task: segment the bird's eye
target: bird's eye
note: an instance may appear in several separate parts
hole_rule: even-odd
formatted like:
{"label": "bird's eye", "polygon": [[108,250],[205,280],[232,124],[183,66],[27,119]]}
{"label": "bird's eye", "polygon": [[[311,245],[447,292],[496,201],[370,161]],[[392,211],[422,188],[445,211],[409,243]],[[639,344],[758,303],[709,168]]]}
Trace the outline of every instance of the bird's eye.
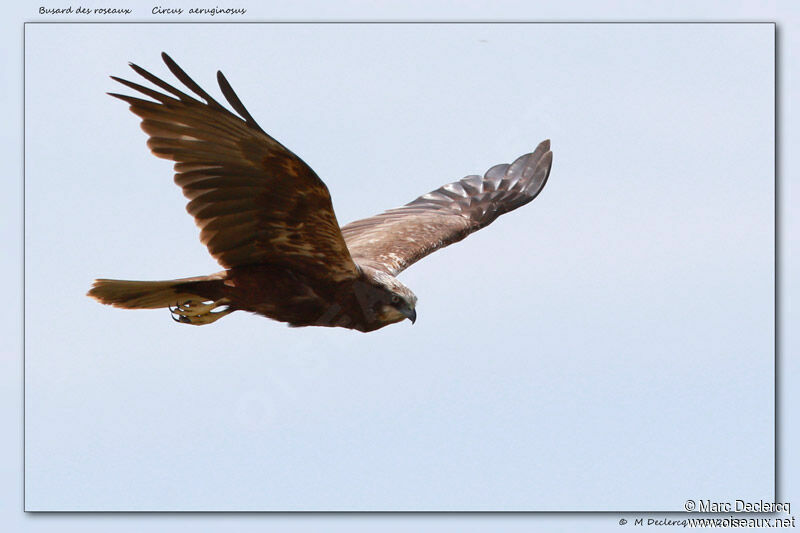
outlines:
{"label": "bird's eye", "polygon": [[400,299],[399,296],[395,295],[393,295],[391,299],[391,301],[394,305],[395,304],[399,303]]}

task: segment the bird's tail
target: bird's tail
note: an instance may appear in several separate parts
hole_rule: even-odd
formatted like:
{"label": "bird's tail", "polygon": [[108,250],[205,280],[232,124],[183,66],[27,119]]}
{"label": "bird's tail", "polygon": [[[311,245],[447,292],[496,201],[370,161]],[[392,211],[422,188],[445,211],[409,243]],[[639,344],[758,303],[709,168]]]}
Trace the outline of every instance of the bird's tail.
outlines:
{"label": "bird's tail", "polygon": [[127,309],[152,309],[179,306],[187,302],[217,301],[223,297],[224,286],[222,276],[214,275],[163,281],[136,281],[105,279],[96,279],[86,295],[104,304]]}

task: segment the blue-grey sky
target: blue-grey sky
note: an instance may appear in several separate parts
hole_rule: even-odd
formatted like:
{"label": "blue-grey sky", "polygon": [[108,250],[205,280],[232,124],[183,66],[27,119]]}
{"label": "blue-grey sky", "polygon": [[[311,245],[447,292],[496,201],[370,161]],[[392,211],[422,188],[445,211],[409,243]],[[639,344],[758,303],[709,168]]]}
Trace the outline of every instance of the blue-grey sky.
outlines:
{"label": "blue-grey sky", "polygon": [[[787,75],[794,60],[789,50],[797,43],[796,32],[796,14],[789,3],[779,1],[767,7],[760,3],[750,3],[746,2],[732,6],[726,3],[714,2],[697,2],[685,5],[676,11],[675,3],[663,4],[634,4],[628,5],[624,2],[619,2],[601,6],[592,4],[582,6],[518,3],[510,2],[489,8],[479,2],[461,4],[458,14],[442,5],[426,3],[424,7],[419,5],[415,7],[411,4],[403,7],[396,6],[389,9],[379,8],[375,6],[359,6],[357,2],[342,6],[341,11],[332,12],[323,5],[306,2],[300,2],[292,5],[276,5],[266,11],[262,8],[251,8],[254,17],[259,18],[351,18],[400,18],[404,19],[421,18],[452,18],[467,19],[474,18],[511,20],[512,19],[544,19],[549,20],[592,19],[599,20],[604,18],[619,19],[630,17],[640,20],[654,19],[705,20],[777,20],[779,24],[779,41],[783,51],[779,57],[785,73],[780,77],[781,85],[783,120],[779,123],[783,138],[783,147],[788,146],[793,137],[792,107],[786,102],[790,102],[793,89],[792,78]],[[371,516],[351,517],[347,516],[327,517],[318,515],[306,517],[299,516],[291,517],[233,517],[201,517],[197,519],[189,516],[175,517],[147,517],[148,527],[158,530],[173,530],[187,527],[193,531],[204,530],[213,530],[224,522],[236,519],[239,527],[261,527],[267,525],[298,530],[314,529],[320,527],[345,527],[348,531],[360,527],[374,527],[393,528],[401,530],[410,527],[442,530],[440,529],[456,528],[460,530],[480,530],[487,527],[495,529],[517,529],[521,527],[527,530],[538,525],[545,525],[550,528],[577,522],[577,517],[520,516],[490,517],[429,517],[421,516],[411,517]],[[109,517],[82,517],[78,516],[64,517],[55,516],[43,517],[26,516],[24,520],[11,509],[20,505],[19,484],[3,484],[3,499],[4,523],[11,524],[18,529],[57,530],[62,531],[66,528],[75,527],[85,530],[98,527],[104,530],[120,530],[126,527],[140,528],[136,518],[130,518],[126,526],[125,518],[113,516]],[[9,111],[10,120],[5,122],[3,129],[6,140],[7,160],[13,170],[9,193],[1,200],[6,208],[4,211],[14,223],[4,224],[3,231],[14,249],[22,242],[16,229],[21,205],[17,203],[21,184],[21,174],[13,172],[19,172],[21,163],[17,150],[21,149],[21,139],[17,137],[20,130],[21,108],[15,108],[13,106]],[[232,61],[247,63],[243,57],[226,57],[224,62],[205,61],[198,57],[197,63],[190,63],[195,60],[188,54],[181,53],[178,49],[183,48],[196,54],[197,56],[210,53],[207,45],[198,46],[197,41],[192,40],[174,48],[171,52],[196,78],[212,89],[212,76],[215,68],[222,68],[230,78],[239,92],[243,93],[242,83],[247,83],[249,74],[261,70],[245,64],[241,70],[247,74],[244,79],[240,76],[233,76],[234,69],[230,67]],[[7,325],[4,345],[8,348],[8,357],[3,358],[5,371],[2,375],[7,377],[5,385],[2,389],[7,401],[3,402],[6,421],[13,425],[18,418],[20,384],[18,380],[22,360],[18,357],[19,337],[15,336],[14,329],[20,320],[8,320],[3,323]],[[21,73],[21,53],[14,54],[21,43],[21,26],[13,26],[16,21],[37,19],[20,6],[16,6],[4,21],[9,31],[3,33],[11,38],[6,48],[9,52],[6,57],[8,64],[4,78],[10,97],[9,102],[19,102],[21,98],[21,86],[15,73]],[[791,245],[796,239],[792,231],[795,212],[791,207],[792,203],[788,199],[793,193],[785,177],[791,174],[793,158],[784,148],[779,164],[782,171],[779,178],[783,177],[782,196],[780,201],[784,207],[783,212],[784,230],[780,235],[783,245],[783,273],[795,271],[792,261]],[[202,263],[211,259],[204,256],[204,251],[196,239],[190,219],[182,211],[182,201],[179,191],[173,186],[174,191],[164,193],[173,195],[170,205],[157,215],[176,216],[176,220],[183,217],[183,221],[176,224],[185,224],[184,229],[185,233],[190,236],[187,244],[194,246],[196,255],[186,264],[198,268],[190,272],[205,272],[201,269],[204,264],[214,268],[213,262]],[[466,165],[466,157],[471,157],[471,151],[448,162],[436,176],[432,171],[421,191],[417,186],[411,193],[411,198],[419,193],[434,187],[450,179],[454,179],[467,172],[480,172],[490,164],[511,158],[518,154],[501,154],[498,160],[470,162],[467,168],[460,174],[455,173],[453,160]],[[159,69],[157,52],[161,50],[157,47],[145,54],[142,45],[143,38],[134,43],[137,52],[134,56],[125,49],[121,66],[116,58],[108,61],[108,67],[98,69],[101,76],[110,73],[120,73],[125,71],[124,61],[134,60],[153,70]],[[6,478],[20,480],[19,457],[18,431],[11,431],[6,434],[2,467],[7,474]],[[784,418],[784,429],[780,434],[784,450],[782,466],[784,473],[780,482],[784,489],[784,495],[789,495],[792,490],[791,477],[785,473],[796,470],[791,453],[786,453],[788,443],[792,441],[794,433],[789,418]],[[120,128],[115,135],[121,135],[132,128],[137,136],[130,146],[132,154],[138,150],[138,158],[134,157],[129,165],[143,173],[149,157],[143,145],[144,137],[136,127],[134,118],[129,116],[124,127]],[[301,146],[298,142],[285,136],[283,129],[279,130],[274,127],[268,127],[267,129],[303,156],[322,174],[327,171],[320,166],[326,163],[318,161],[311,150]],[[267,108],[265,112],[253,106],[258,102],[267,103],[266,98],[256,93],[255,99],[249,99],[243,94],[246,103],[265,127],[274,123],[273,117],[282,110],[280,106]],[[416,269],[434,269],[428,263],[439,259],[435,255],[408,272],[403,279],[417,291],[421,298],[421,306],[431,300],[430,291],[424,291],[416,279],[412,283],[411,278],[417,275]],[[796,374],[796,363],[785,358],[781,370],[784,385],[781,390],[784,397],[784,405],[791,402],[794,392],[787,375]],[[496,239],[504,238],[507,226],[499,226],[505,221],[501,220],[485,231],[490,233],[494,230],[500,233],[487,234],[481,244],[474,244],[481,251],[483,246],[491,246]],[[346,194],[334,194],[334,200],[340,220],[344,221],[366,214],[363,208],[345,216],[343,202],[347,201]],[[784,294],[782,301],[784,308],[784,320],[788,319],[789,303],[794,286],[791,282],[791,277],[785,277],[783,286]],[[410,197],[399,198],[387,191],[377,192],[383,203],[376,204],[376,208],[381,208],[408,200]],[[709,385],[719,386],[719,380],[726,379],[729,375],[720,376],[732,365],[726,364],[720,368],[708,370]],[[153,160],[160,165],[157,170],[145,175],[154,179],[162,175],[168,184],[170,180],[169,164],[165,162]],[[19,278],[19,263],[14,263],[14,254],[12,253],[10,262],[3,261],[3,269],[12,279]],[[588,517],[584,515],[583,524],[601,524],[606,522],[616,530],[616,518]],[[792,351],[792,344],[795,338],[791,333],[788,327],[784,327],[781,332],[784,352]],[[134,277],[143,271],[132,271],[141,266],[147,267],[149,263],[147,257],[142,257],[142,264],[134,264],[129,257],[122,263],[116,262],[113,266],[128,263],[132,269],[130,277]],[[554,179],[558,176],[559,155],[566,147],[559,150],[555,134],[544,132],[542,136],[548,136],[554,139],[554,148],[556,152],[556,164],[553,175]],[[97,57],[97,43],[90,51],[84,50],[84,61],[92,62]],[[53,69],[52,73],[60,90],[65,83],[64,76],[59,74],[58,69]],[[159,245],[149,234],[140,241],[149,249]],[[258,416],[253,416],[258,410],[250,410],[250,415],[244,415],[239,424],[244,425],[250,420],[258,420]],[[525,209],[533,210],[544,209],[545,194],[538,201]],[[5,308],[10,310],[15,308],[14,302],[18,301],[20,293],[12,290],[10,297],[10,305]],[[189,275],[184,265],[179,265],[169,273],[176,275]],[[336,186],[332,181],[342,179],[329,174],[322,176],[333,190]],[[109,168],[123,160],[117,155],[107,157]],[[118,117],[120,112],[119,108],[125,106],[118,103],[108,115]],[[435,276],[420,272],[419,276],[423,283],[428,279],[435,279]],[[478,234],[459,246],[473,246],[471,241],[485,236]],[[102,48],[114,46],[114,37],[102,42]],[[113,89],[113,84],[109,81],[103,80],[104,85],[100,91]],[[426,311],[424,315],[422,306],[420,312],[421,319],[431,320],[431,313]],[[476,253],[467,254],[471,265],[480,255]],[[170,224],[161,224],[156,231],[160,233],[169,229]],[[72,348],[61,351],[72,358],[77,349]],[[80,133],[82,126],[77,124],[71,129],[72,134]],[[456,247],[440,253],[444,254],[458,253]],[[178,244],[178,239],[170,239],[169,248]],[[436,158],[428,158],[426,165],[436,164]],[[421,321],[416,326],[407,328],[412,332],[421,326]],[[242,400],[242,406],[246,405],[254,396]],[[728,430],[743,422],[740,417]],[[222,322],[228,322],[240,318],[235,315]],[[723,419],[713,419],[724,423],[728,421],[724,412]],[[114,126],[117,119],[107,121],[109,126]],[[154,271],[153,276],[162,276],[166,273]],[[598,492],[609,492],[607,484]],[[113,271],[102,272],[102,275],[114,275]],[[258,327],[265,327],[265,321],[260,321]],[[562,117],[568,110],[558,110]],[[305,363],[313,369],[314,361]],[[784,417],[790,417],[785,408],[783,412]],[[116,205],[114,208],[108,207],[108,212],[117,210]],[[321,148],[314,148],[314,153],[320,153]],[[516,223],[509,220],[507,223],[515,227]],[[555,181],[551,181],[547,188],[554,186]],[[771,417],[771,411],[761,415]],[[321,375],[327,373],[328,369],[322,369]],[[260,400],[256,399],[252,401],[258,406]],[[268,87],[268,83],[259,81],[263,86]],[[718,444],[729,444],[722,439]],[[98,218],[96,223],[106,223]],[[481,281],[486,282],[490,280],[482,277]],[[750,400],[742,399],[742,403],[745,404]],[[58,46],[63,48],[65,43],[61,42]],[[294,121],[298,120],[297,114],[294,114]],[[58,142],[63,142],[64,137],[60,137]],[[151,201],[153,196],[144,196]],[[187,389],[183,387],[183,393],[187,394]],[[443,263],[442,269],[446,270],[446,264]],[[80,98],[89,98],[81,94]],[[262,418],[266,409],[262,409]],[[139,8],[145,9],[143,3]],[[148,17],[137,17],[142,20]],[[18,175],[17,182],[13,177]],[[113,382],[109,387],[117,385]],[[739,112],[738,108],[731,111]],[[96,452],[90,450],[87,454]],[[726,439],[732,438],[727,434]],[[146,311],[144,315],[151,315]],[[123,108],[122,115],[126,113]],[[516,213],[521,215],[524,211]],[[286,124],[281,124],[282,129]],[[384,166],[381,171],[386,171]],[[92,157],[98,157],[97,153]],[[615,484],[619,478],[615,478]],[[167,72],[162,69],[161,73]],[[482,306],[487,304],[483,301]]]}
{"label": "blue-grey sky", "polygon": [[[773,491],[773,25],[486,25],[29,25],[26,32],[27,509],[34,510],[539,510],[680,509],[686,497],[771,499]],[[204,329],[175,325],[166,311],[116,311],[83,297],[92,278],[167,279],[216,271],[171,179],[171,164],[149,155],[136,118],[103,91],[120,90],[107,74],[131,76],[127,60],[166,76],[158,55],[165,49],[203,86],[217,94],[213,75],[222,68],[260,125],[306,160],[327,183],[342,223],[403,203],[441,184],[513,159],[550,137],[555,157],[550,182],[538,200],[465,241],[423,261],[401,276],[419,297],[417,325],[401,324],[369,335],[330,329],[298,329],[239,313]],[[53,321],[54,301],[70,309]]]}

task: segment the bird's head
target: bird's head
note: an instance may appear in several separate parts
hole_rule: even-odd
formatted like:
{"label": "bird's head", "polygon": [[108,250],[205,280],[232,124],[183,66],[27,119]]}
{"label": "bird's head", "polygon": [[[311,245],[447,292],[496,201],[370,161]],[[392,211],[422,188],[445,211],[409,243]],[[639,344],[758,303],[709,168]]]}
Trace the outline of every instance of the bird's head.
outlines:
{"label": "bird's head", "polygon": [[381,327],[407,319],[414,323],[416,319],[416,313],[415,309],[417,297],[411,290],[388,273],[361,265],[363,279],[366,283],[361,289],[356,291],[356,296],[367,320]]}

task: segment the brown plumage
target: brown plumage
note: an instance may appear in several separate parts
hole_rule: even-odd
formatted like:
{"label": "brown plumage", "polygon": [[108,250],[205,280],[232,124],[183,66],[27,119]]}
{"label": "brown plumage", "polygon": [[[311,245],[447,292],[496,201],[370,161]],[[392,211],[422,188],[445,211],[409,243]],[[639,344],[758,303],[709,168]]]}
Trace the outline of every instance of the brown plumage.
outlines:
{"label": "brown plumage", "polygon": [[208,324],[236,310],[249,311],[297,326],[338,326],[368,332],[405,319],[416,320],[416,296],[394,277],[404,269],[436,250],[460,240],[494,221],[497,217],[530,202],[544,187],[553,161],[548,140],[510,164],[495,165],[482,176],[468,176],[422,196],[401,207],[339,227],[327,187],[302,160],[262,130],[243,105],[221,72],[216,73],[224,98],[240,116],[231,113],[196,84],[166,53],[161,56],[173,75],[203,102],[187,94],[132,63],[133,70],[165,93],[116,77],[111,78],[152,99],[109,93],[130,104],[131,111],[142,118],[141,128],[149,135],[148,146],[156,156],[175,161],[175,181],[189,200],[187,209],[201,229],[201,240],[225,270],[212,275],[166,281],[96,280],[88,295],[103,303],[124,308],[170,308],[176,321],[197,325]]}

